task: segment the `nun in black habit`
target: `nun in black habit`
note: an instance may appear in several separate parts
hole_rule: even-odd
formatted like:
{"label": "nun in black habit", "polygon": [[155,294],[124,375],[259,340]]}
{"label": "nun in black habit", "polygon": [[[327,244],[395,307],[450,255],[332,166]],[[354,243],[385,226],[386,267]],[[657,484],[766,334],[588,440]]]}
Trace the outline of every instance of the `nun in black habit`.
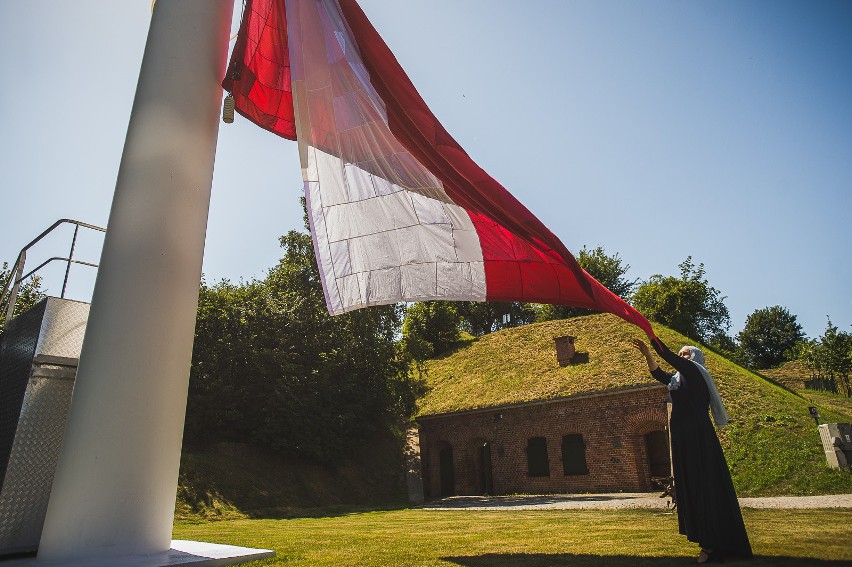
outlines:
{"label": "nun in black habit", "polygon": [[752,558],[752,552],[727,464],[715,430],[708,414],[708,406],[718,427],[724,426],[728,417],[712,379],[705,367],[703,353],[696,347],[684,346],[676,356],[662,342],[652,343],[657,354],[678,372],[671,374],[661,370],[644,341],[637,339],[632,342],[645,357],[652,376],[669,388],[672,405],[670,424],[673,471],[680,533],[701,547],[698,563],[723,561],[725,557]]}

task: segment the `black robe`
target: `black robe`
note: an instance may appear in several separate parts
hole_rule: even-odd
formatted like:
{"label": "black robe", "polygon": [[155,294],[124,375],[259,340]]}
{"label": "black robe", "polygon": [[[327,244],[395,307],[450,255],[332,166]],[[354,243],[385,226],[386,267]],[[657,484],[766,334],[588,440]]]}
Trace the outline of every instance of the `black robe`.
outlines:
{"label": "black robe", "polygon": [[[680,533],[703,548],[721,551],[725,555],[752,558],[752,552],[727,464],[708,411],[710,398],[708,387],[703,376],[695,363],[670,351],[663,343],[653,346],[660,356],[681,374],[682,383],[679,388],[671,391],[672,408],[670,424],[673,471]],[[650,373],[658,381],[668,385],[673,375],[658,368]]]}

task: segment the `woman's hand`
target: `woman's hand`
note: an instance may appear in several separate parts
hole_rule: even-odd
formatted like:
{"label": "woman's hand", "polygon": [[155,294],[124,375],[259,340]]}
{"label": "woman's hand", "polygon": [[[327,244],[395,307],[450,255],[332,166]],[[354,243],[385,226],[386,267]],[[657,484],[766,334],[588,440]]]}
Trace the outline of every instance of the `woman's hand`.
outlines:
{"label": "woman's hand", "polygon": [[658,365],[654,359],[652,354],[648,346],[645,342],[640,339],[633,339],[632,343],[642,354],[645,358],[648,365],[649,371],[652,372],[658,368]]}
{"label": "woman's hand", "polygon": [[651,355],[650,349],[646,343],[640,339],[632,339],[632,343],[643,355],[647,357]]}

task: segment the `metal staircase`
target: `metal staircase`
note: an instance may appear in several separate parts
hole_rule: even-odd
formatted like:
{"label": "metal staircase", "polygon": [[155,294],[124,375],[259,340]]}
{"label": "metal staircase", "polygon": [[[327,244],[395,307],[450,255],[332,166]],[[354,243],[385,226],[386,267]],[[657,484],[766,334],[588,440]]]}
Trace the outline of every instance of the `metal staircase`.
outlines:
{"label": "metal staircase", "polygon": [[[32,552],[38,548],[69,407],[89,310],[89,303],[64,299],[71,263],[95,267],[96,264],[73,259],[79,228],[84,228],[104,232],[104,228],[62,218],[22,249],[0,294],[0,310],[6,310],[3,334],[0,340],[0,556]],[[68,263],[60,297],[46,297],[30,308],[14,316],[20,285],[54,260]],[[25,274],[27,251],[55,229],[65,223],[73,224],[75,229],[68,258],[52,257]]]}

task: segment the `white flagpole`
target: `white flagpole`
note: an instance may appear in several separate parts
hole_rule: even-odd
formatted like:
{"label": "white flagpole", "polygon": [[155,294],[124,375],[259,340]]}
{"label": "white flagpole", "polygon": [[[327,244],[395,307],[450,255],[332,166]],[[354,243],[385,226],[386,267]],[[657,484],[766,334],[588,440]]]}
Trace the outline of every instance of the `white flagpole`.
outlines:
{"label": "white flagpole", "polygon": [[[155,554],[169,551],[199,286],[218,129],[222,77],[225,69],[233,0],[159,0],[154,8],[120,167],[64,439],[40,544],[38,561],[78,561],[82,559]],[[110,94],[93,95],[91,112],[97,112],[97,97]]]}

